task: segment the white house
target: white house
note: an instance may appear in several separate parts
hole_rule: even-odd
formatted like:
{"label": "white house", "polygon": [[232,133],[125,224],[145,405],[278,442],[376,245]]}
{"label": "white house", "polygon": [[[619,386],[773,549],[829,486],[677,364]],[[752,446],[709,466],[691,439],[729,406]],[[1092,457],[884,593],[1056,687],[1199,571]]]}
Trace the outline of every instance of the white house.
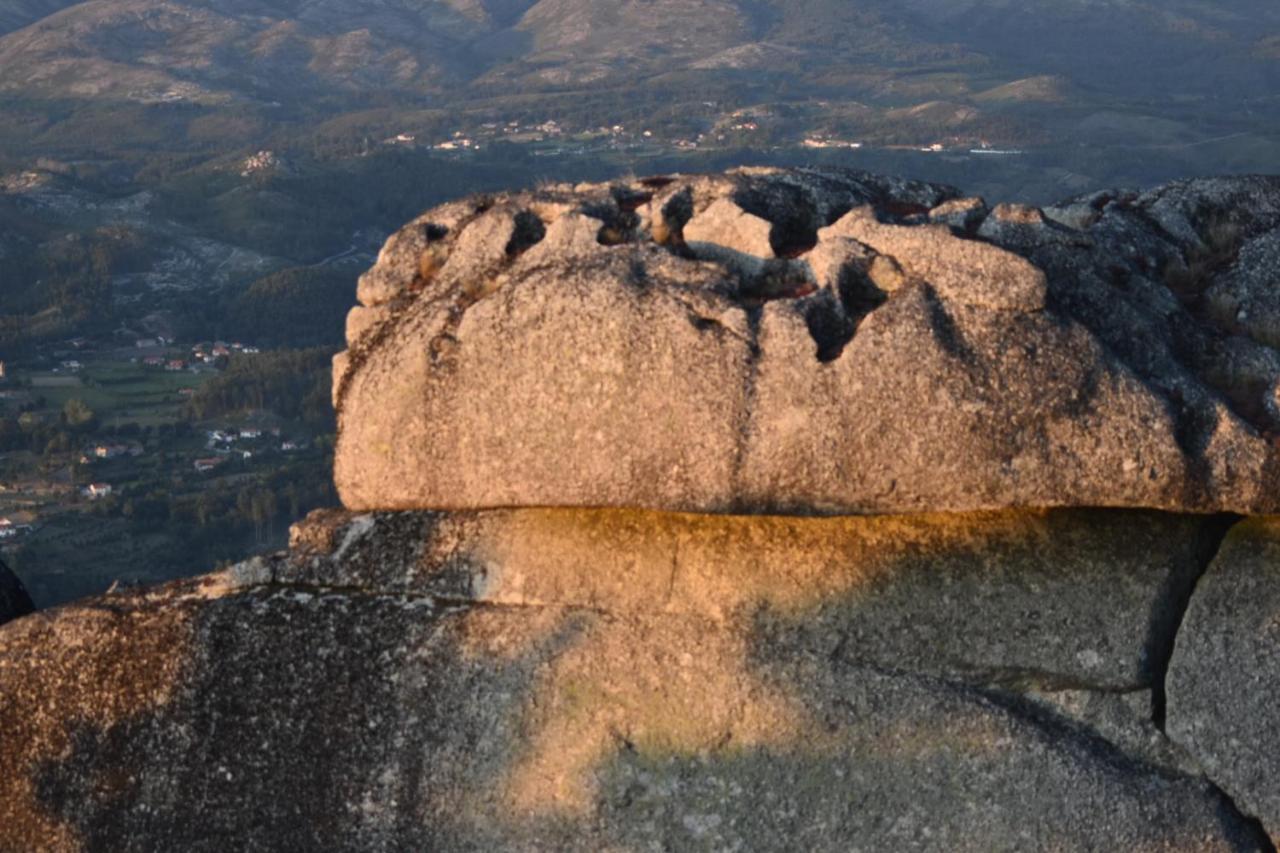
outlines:
{"label": "white house", "polygon": [[102,483],[95,483],[85,487],[84,494],[91,499],[95,500],[110,496],[113,492],[113,485]]}

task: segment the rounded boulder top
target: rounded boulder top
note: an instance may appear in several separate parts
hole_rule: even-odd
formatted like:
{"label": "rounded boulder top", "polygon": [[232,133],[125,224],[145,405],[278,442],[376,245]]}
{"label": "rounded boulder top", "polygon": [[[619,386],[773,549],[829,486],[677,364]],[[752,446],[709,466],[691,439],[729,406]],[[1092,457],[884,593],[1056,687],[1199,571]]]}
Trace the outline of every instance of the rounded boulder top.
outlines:
{"label": "rounded boulder top", "polygon": [[340,424],[334,475],[344,504],[352,510],[465,509],[530,506],[631,507],[696,513],[851,514],[1067,506],[1143,507],[1186,512],[1280,513],[1280,290],[1266,261],[1280,253],[1280,178],[1248,177],[1184,181],[1145,192],[1112,191],[1040,208],[968,198],[953,188],[843,170],[742,169],[714,175],[677,175],[468,198],[430,210],[393,236],[361,283],[348,323],[348,350],[335,359],[334,396]]}

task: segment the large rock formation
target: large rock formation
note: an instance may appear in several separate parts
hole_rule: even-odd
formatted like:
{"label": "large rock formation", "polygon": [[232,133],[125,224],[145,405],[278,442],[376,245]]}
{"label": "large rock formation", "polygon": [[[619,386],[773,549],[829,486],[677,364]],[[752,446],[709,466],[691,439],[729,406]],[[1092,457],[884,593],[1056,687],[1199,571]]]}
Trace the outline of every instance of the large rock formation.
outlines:
{"label": "large rock formation", "polygon": [[1010,512],[961,518],[769,519],[713,518],[615,510],[518,510],[477,514],[319,515],[295,529],[292,552],[154,591],[115,595],[27,618],[0,635],[0,817],[10,849],[510,850],[1265,849],[1256,828],[1150,722],[1150,699],[1176,621],[1167,610],[1193,578],[1212,531],[1201,521],[1144,513]]}
{"label": "large rock formation", "polygon": [[1143,194],[1109,193],[1042,210],[965,199],[949,189],[855,174],[753,170],[467,200],[432,211],[393,238],[362,284],[334,381],[341,422],[336,475],[347,509],[320,511],[294,528],[289,551],[153,590],[129,590],[21,619],[0,629],[0,850],[1059,850],[1271,850],[1280,832],[1280,793],[1268,751],[1275,741],[1277,521],[1233,515],[1277,510],[1277,284],[1269,265],[1280,231],[1280,180],[1189,181]]}
{"label": "large rock formation", "polygon": [[336,360],[335,395],[341,426],[335,477],[345,504],[358,509],[477,508],[496,506],[632,506],[694,512],[893,512],[1087,505],[1252,513],[1280,511],[1280,354],[1274,320],[1280,313],[1272,258],[1280,230],[1280,179],[1246,178],[1188,182],[1141,194],[1104,194],[1040,210],[962,200],[949,188],[836,172],[746,170],[719,176],[682,177],[475,198],[431,211],[394,236],[362,284],[348,327],[350,349]]}

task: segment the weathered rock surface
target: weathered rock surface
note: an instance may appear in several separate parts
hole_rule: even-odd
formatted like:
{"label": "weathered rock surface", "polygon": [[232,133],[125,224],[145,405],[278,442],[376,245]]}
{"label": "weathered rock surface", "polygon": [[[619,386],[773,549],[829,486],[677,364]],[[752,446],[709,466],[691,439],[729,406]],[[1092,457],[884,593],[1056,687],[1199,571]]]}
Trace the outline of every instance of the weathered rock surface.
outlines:
{"label": "weathered rock surface", "polygon": [[[1280,511],[1279,178],[1188,181],[1144,193],[1099,193],[1043,209],[964,198],[947,188],[846,172],[750,170],[473,198],[434,209],[392,238],[361,283],[333,383],[340,430],[335,476],[347,510],[320,511],[294,529],[290,551],[154,590],[127,590],[0,627],[0,850],[1057,850],[1270,850],[1280,824],[1275,693],[1280,660],[1280,521],[1231,515]],[[0,622],[17,598],[0,566]]]}
{"label": "weathered rock surface", "polygon": [[1046,690],[1032,687],[1023,694],[1032,709],[1041,708],[1048,720],[1061,720],[1078,725],[1123,752],[1154,766],[1181,773],[1200,774],[1200,767],[1193,757],[1177,744],[1171,741],[1153,720],[1152,713],[1155,696],[1153,691]]}
{"label": "weathered rock surface", "polygon": [[0,624],[4,623],[28,614],[34,611],[34,604],[22,583],[8,568],[4,563],[0,561]]}
{"label": "weathered rock surface", "polygon": [[1276,289],[1269,263],[1280,222],[1280,179],[1254,177],[1181,182],[1142,194],[1104,193],[1041,210],[962,199],[953,189],[848,172],[752,169],[711,176],[685,176],[477,198],[431,211],[393,238],[361,284],[348,350],[335,361],[335,398],[341,422],[335,477],[344,504],[353,509],[462,509],[525,506],[641,507],[689,512],[829,514],[974,510],[1024,506],[1120,506],[1199,512],[1280,513],[1280,353],[1275,348]]}
{"label": "weathered rock surface", "polygon": [[[1249,337],[1274,349],[1280,347],[1280,228],[1275,228],[1243,242],[1239,251],[1238,260],[1227,275],[1219,277],[1206,293],[1207,307],[1216,321],[1226,327],[1237,327]],[[1232,239],[1230,223],[1216,226],[1226,232],[1220,239]],[[1273,412],[1279,404],[1274,397],[1268,402]]]}
{"label": "weathered rock surface", "polygon": [[1257,816],[1272,834],[1273,841],[1280,841],[1280,709],[1276,698],[1280,688],[1280,519],[1253,519],[1235,526],[1197,589],[1178,637],[1169,672],[1167,730],[1245,810]]}
{"label": "weathered rock surface", "polygon": [[879,222],[873,207],[867,206],[850,212],[835,223],[819,232],[819,243],[834,236],[852,238],[880,254],[896,258],[910,277],[929,283],[942,299],[999,311],[1035,312],[1045,308],[1047,284],[1043,272],[1019,256],[986,243],[960,237],[947,225],[890,225]]}
{"label": "weathered rock surface", "polygon": [[[291,552],[192,581],[96,599],[15,622],[0,631],[0,819],[8,849],[715,850],[1265,849],[1265,842],[1206,779],[1144,743],[1133,750],[1108,740],[1106,732],[1140,730],[1116,714],[1113,687],[1143,682],[1143,656],[1162,590],[1173,583],[1207,522],[1141,513],[1038,512],[981,514],[970,518],[776,519],[710,518],[621,511],[523,511],[466,514],[318,515],[296,529]],[[984,680],[1002,672],[1049,673],[1078,684],[1069,691]]]}
{"label": "weathered rock surface", "polygon": [[[1156,669],[1163,667],[1180,608],[1221,535],[1216,521],[1146,512],[1056,511],[990,513],[960,517],[938,516],[811,519],[675,515],[647,512],[567,510],[516,510],[455,514],[412,513],[363,516],[349,524],[339,512],[295,529],[295,553],[341,551],[341,559],[278,563],[272,581],[392,590],[514,606],[557,605],[640,613],[656,610],[718,622],[751,614],[752,629],[769,648],[802,648],[849,662],[980,682],[1122,690],[1150,689]],[[803,599],[804,619],[794,612]]]}

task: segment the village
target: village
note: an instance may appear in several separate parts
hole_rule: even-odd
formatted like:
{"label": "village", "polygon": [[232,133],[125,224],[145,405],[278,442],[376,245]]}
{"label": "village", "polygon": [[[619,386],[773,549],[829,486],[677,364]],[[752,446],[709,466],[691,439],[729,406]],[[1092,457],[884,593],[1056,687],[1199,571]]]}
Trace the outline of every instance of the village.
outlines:
{"label": "village", "polygon": [[317,425],[283,417],[267,408],[197,418],[191,402],[235,360],[260,357],[258,348],[237,342],[210,341],[183,343],[164,335],[112,336],[68,340],[45,346],[19,361],[0,362],[0,560],[22,569],[33,596],[50,603],[121,579],[155,582],[191,569],[180,565],[183,555],[199,553],[184,540],[183,519],[200,535],[225,536],[228,543],[250,548],[282,535],[290,511],[302,512],[328,464],[328,436]]}
{"label": "village", "polygon": [[499,143],[527,146],[534,157],[599,155],[608,152],[626,152],[643,156],[656,156],[666,152],[690,152],[758,144],[764,147],[843,151],[871,150],[902,151],[959,156],[1019,156],[1028,152],[1017,147],[1002,147],[970,133],[955,133],[916,142],[875,143],[829,131],[816,131],[795,136],[794,128],[767,108],[743,108],[721,113],[717,102],[705,102],[709,114],[706,130],[682,134],[666,132],[662,129],[619,124],[572,128],[552,118],[539,121],[486,121],[473,126],[455,129],[444,138],[433,138],[415,131],[403,131],[383,140],[382,145],[423,149],[456,155],[480,153]]}

